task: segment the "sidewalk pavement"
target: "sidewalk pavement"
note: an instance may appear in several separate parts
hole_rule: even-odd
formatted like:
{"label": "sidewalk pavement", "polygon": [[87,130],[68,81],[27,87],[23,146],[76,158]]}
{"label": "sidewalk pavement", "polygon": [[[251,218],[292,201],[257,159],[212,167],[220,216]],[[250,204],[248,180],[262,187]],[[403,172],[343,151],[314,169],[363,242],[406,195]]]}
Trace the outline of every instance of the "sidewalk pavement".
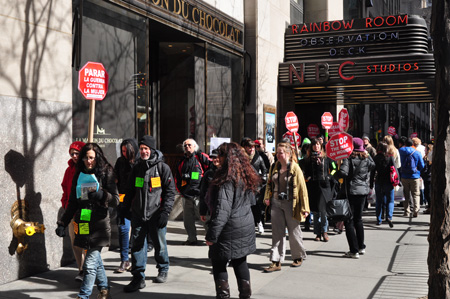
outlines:
{"label": "sidewalk pavement", "polygon": [[[286,261],[282,265],[282,270],[274,273],[263,273],[262,269],[269,265],[269,250],[271,243],[270,223],[266,225],[266,233],[257,236],[257,251],[248,257],[253,295],[252,298],[262,299],[283,298],[334,298],[420,298],[427,294],[428,271],[427,267],[429,219],[429,215],[420,214],[417,218],[402,218],[403,209],[396,206],[393,220],[394,226],[391,230],[386,222],[379,226],[375,225],[374,208],[369,209],[364,216],[366,253],[357,260],[341,257],[348,249],[345,233],[337,235],[330,229],[330,242],[315,242],[313,232],[304,232],[304,241],[308,256],[300,268],[289,268],[292,261],[288,249]],[[125,294],[122,289],[131,279],[131,273],[115,274],[114,270],[120,265],[119,251],[103,251],[102,255],[114,299],[125,298],[160,298],[164,299],[179,298],[215,298],[215,290],[208,253],[208,248],[203,242],[201,246],[184,246],[180,244],[187,238],[181,221],[169,221],[167,237],[170,265],[168,280],[165,284],[152,283],[157,273],[152,251],[149,255],[146,277],[147,287],[135,293]],[[76,298],[80,284],[73,280],[77,273],[73,264],[27,278],[0,285],[0,299],[42,298]],[[238,298],[238,292],[233,270],[228,267],[231,298]],[[96,298],[97,291],[95,287],[91,298]],[[199,234],[204,233],[198,225]]]}

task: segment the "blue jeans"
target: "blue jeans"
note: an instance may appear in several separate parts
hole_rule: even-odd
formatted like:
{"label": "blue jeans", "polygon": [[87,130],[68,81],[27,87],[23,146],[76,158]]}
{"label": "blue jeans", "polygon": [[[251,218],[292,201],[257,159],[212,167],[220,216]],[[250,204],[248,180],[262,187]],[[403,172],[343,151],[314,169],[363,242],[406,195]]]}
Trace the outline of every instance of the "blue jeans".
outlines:
{"label": "blue jeans", "polygon": [[386,205],[388,215],[387,216],[387,220],[392,220],[394,208],[394,189],[392,185],[388,184],[377,183],[375,184],[376,200],[376,211],[377,223],[381,223],[382,221],[382,207]]}
{"label": "blue jeans", "polygon": [[94,248],[88,249],[85,257],[85,261],[83,266],[84,276],[83,282],[82,282],[78,296],[83,299],[88,299],[92,292],[93,287],[97,279],[97,286],[99,290],[105,289],[109,289],[108,281],[101,257],[101,251],[102,247],[96,247]]}
{"label": "blue jeans", "polygon": [[314,234],[317,235],[321,235],[322,233],[326,233],[328,230],[328,222],[325,211],[321,212],[312,212],[314,220]]}
{"label": "blue jeans", "polygon": [[131,249],[132,265],[131,272],[134,278],[145,279],[145,272],[147,261],[147,235],[151,238],[154,248],[154,255],[158,270],[158,272],[168,272],[169,268],[169,259],[166,238],[166,233],[167,229],[166,227],[159,229],[157,225],[159,215],[154,215],[149,221],[143,221],[133,217],[131,223],[132,227],[131,240],[132,245]]}
{"label": "blue jeans", "polygon": [[130,238],[129,234],[130,230],[131,222],[129,219],[125,218],[122,219],[119,214],[117,218],[118,226],[119,237],[120,253],[121,261],[128,261],[129,259],[129,238]]}

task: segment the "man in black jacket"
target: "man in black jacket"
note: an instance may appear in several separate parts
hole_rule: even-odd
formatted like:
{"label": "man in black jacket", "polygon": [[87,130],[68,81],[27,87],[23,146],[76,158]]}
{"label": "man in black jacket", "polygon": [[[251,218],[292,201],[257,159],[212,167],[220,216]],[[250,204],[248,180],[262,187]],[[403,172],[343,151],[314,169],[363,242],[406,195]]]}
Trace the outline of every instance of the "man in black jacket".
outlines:
{"label": "man in black jacket", "polygon": [[176,191],[171,171],[168,165],[163,162],[163,158],[161,152],[157,151],[155,139],[151,136],[146,135],[140,140],[139,145],[141,157],[137,165],[134,166],[128,182],[124,200],[125,207],[129,212],[131,209],[132,243],[131,253],[132,259],[132,265],[131,272],[133,276],[132,280],[128,285],[124,287],[124,292],[133,292],[145,287],[145,273],[147,258],[147,235],[151,238],[155,249],[154,254],[158,270],[158,275],[155,279],[155,283],[166,283],[169,267],[169,261],[166,238],[166,228],[169,216],[173,206]]}
{"label": "man in black jacket", "polygon": [[187,240],[182,245],[197,245],[197,233],[195,224],[196,220],[200,217],[199,212],[199,205],[200,187],[204,174],[209,167],[212,160],[206,154],[199,151],[199,147],[195,140],[191,139],[187,139],[183,142],[184,154],[184,158],[179,162],[175,176],[177,189],[181,194],[183,202],[183,216],[184,226],[188,236]]}

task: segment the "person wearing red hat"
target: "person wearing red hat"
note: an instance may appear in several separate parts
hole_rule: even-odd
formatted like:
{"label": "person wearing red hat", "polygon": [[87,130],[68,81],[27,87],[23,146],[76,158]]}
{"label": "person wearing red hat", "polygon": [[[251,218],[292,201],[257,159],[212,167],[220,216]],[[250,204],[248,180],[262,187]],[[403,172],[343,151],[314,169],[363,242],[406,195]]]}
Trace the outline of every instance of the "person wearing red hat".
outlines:
{"label": "person wearing red hat", "polygon": [[[66,210],[68,203],[72,185],[72,181],[76,171],[75,166],[79,158],[80,152],[85,143],[80,141],[76,141],[71,144],[69,148],[69,152],[70,158],[68,162],[68,166],[66,170],[61,185],[63,190],[62,199],[61,197],[62,209]],[[79,272],[75,278],[78,282],[83,280],[83,272],[82,268],[84,263],[85,253],[83,249],[77,246],[74,246],[74,229],[72,221],[69,226],[69,234],[71,242],[74,255],[78,268]]]}

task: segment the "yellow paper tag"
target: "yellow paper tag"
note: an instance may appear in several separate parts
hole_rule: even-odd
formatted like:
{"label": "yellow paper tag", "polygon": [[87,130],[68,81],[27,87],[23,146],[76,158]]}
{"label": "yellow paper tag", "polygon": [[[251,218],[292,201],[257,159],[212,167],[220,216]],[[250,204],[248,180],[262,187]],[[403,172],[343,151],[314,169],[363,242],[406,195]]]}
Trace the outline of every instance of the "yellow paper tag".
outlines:
{"label": "yellow paper tag", "polygon": [[89,234],[89,223],[79,223],[79,229],[80,235],[84,235]]}
{"label": "yellow paper tag", "polygon": [[182,179],[181,186],[183,186],[187,185],[187,183],[184,179],[183,181]]}
{"label": "yellow paper tag", "polygon": [[161,181],[160,177],[155,177],[151,178],[151,184],[152,188],[162,187],[161,186]]}
{"label": "yellow paper tag", "polygon": [[119,194],[119,201],[122,202],[123,202],[125,195],[126,194]]}

